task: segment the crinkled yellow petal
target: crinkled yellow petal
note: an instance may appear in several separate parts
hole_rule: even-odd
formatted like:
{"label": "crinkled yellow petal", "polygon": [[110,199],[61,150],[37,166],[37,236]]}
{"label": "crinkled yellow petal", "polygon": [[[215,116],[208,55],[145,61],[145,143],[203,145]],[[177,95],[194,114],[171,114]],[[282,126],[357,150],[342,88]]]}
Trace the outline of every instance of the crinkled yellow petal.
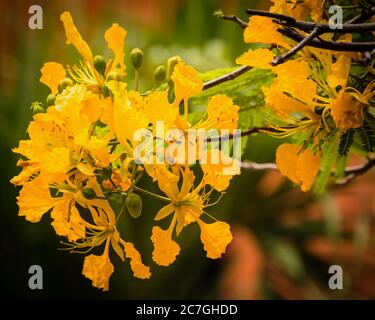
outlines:
{"label": "crinkled yellow petal", "polygon": [[51,213],[51,218],[54,220],[51,224],[55,230],[56,234],[67,237],[70,242],[73,242],[85,237],[85,228],[81,222],[81,218],[77,209],[71,199],[61,199],[56,205],[53,209]]}
{"label": "crinkled yellow petal", "polygon": [[50,88],[52,94],[56,94],[58,90],[58,85],[61,80],[65,78],[66,74],[66,72],[64,68],[61,64],[54,62],[48,62],[43,65],[43,66],[40,71],[41,71],[41,75],[40,82],[41,82]]}
{"label": "crinkled yellow petal", "polygon": [[17,198],[19,209],[19,216],[25,216],[26,220],[33,222],[39,222],[43,215],[49,210],[56,204],[57,200],[51,197],[49,187],[48,181],[43,176],[39,176],[29,182],[25,183],[19,194]]}
{"label": "crinkled yellow petal", "polygon": [[251,16],[249,20],[248,26],[246,28],[244,32],[244,41],[247,43],[252,43],[275,44],[288,49],[292,48],[291,47],[288,42],[286,42],[282,36],[277,30],[280,27],[275,23],[273,22],[271,18],[264,17],[258,16]]}
{"label": "crinkled yellow petal", "polygon": [[175,97],[175,101],[179,104],[183,99],[187,99],[192,96],[201,92],[203,88],[203,82],[198,73],[193,67],[187,65],[181,61],[174,67],[172,76],[171,77],[174,83]]}
{"label": "crinkled yellow petal", "polygon": [[94,287],[101,289],[104,291],[108,291],[109,287],[109,281],[110,277],[114,271],[114,267],[110,261],[108,254],[104,254],[100,256],[92,254],[86,257],[85,257],[82,274],[91,280]]}
{"label": "crinkled yellow petal", "polygon": [[125,40],[127,33],[127,31],[121,27],[116,23],[114,23],[110,28],[105,31],[104,37],[107,43],[108,48],[110,48],[113,52],[115,56],[112,65],[112,67],[117,67],[118,63],[122,72],[125,72],[124,55],[124,50]]}
{"label": "crinkled yellow petal", "polygon": [[171,239],[171,235],[168,230],[164,230],[157,226],[153,227],[151,239],[153,243],[154,247],[152,257],[155,262],[159,265],[163,266],[167,266],[174,262],[176,258],[180,251],[180,247],[176,242]]}
{"label": "crinkled yellow petal", "polygon": [[91,50],[88,45],[82,38],[75,25],[74,24],[72,17],[70,13],[66,11],[60,17],[64,27],[66,36],[66,43],[69,44],[73,44],[77,50],[85,60],[91,63],[93,62],[93,58]]}
{"label": "crinkled yellow petal", "polygon": [[16,176],[11,179],[10,182],[17,186],[22,185],[27,182],[27,181],[30,177],[31,176],[38,171],[40,167],[38,164],[31,161],[26,161],[20,160],[17,162],[17,166],[21,166],[23,168],[21,172]]}
{"label": "crinkled yellow petal", "polygon": [[178,113],[178,108],[175,106],[169,103],[168,98],[168,91],[154,91],[149,94],[145,99],[144,104],[144,111],[148,119],[155,125],[157,121],[164,121],[164,129],[167,130],[170,128],[175,120]]}
{"label": "crinkled yellow petal", "polygon": [[200,237],[202,242],[204,246],[204,249],[207,253],[207,257],[213,259],[220,258],[225,251],[227,246],[232,240],[233,238],[231,233],[229,224],[225,223],[226,222],[219,221],[209,224],[204,223],[201,219],[197,220],[201,230],[201,234]]}
{"label": "crinkled yellow petal", "polygon": [[146,267],[142,262],[140,253],[135,249],[133,244],[130,242],[126,242],[124,245],[124,249],[126,256],[126,257],[131,259],[130,265],[132,270],[135,277],[142,279],[147,279],[151,277],[150,269],[147,265]]}
{"label": "crinkled yellow petal", "polygon": [[225,95],[216,95],[209,98],[207,109],[207,119],[205,123],[211,126],[216,129],[236,129],[237,127],[239,116],[239,106],[233,104],[233,100],[229,97]]}
{"label": "crinkled yellow petal", "polygon": [[252,67],[263,69],[272,69],[271,62],[274,58],[274,54],[268,49],[262,48],[261,48],[253,50],[249,50],[241,56],[236,59],[236,63],[242,65],[246,65]]}
{"label": "crinkled yellow petal", "polygon": [[297,174],[296,170],[296,166],[298,159],[298,153],[301,148],[295,145],[287,143],[284,143],[277,148],[276,155],[276,163],[280,173],[290,179],[293,183],[299,184],[300,180]]}

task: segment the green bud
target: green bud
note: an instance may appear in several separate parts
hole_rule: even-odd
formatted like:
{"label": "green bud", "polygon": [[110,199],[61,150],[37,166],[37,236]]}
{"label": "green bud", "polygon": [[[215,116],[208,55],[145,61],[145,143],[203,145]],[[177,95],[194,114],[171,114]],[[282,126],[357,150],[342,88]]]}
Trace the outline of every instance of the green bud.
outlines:
{"label": "green bud", "polygon": [[181,62],[183,60],[178,56],[172,56],[174,57],[170,57],[167,61],[167,69],[166,78],[168,82],[171,80],[171,77],[173,73],[174,67],[175,67],[177,63]]}
{"label": "green bud", "polygon": [[160,65],[155,69],[154,73],[154,77],[156,82],[159,83],[164,81],[166,77],[166,67],[164,65]]}
{"label": "green bud", "polygon": [[123,79],[122,75],[121,74],[118,70],[114,70],[110,72],[107,76],[107,81],[114,80],[118,81],[122,81]]}
{"label": "green bud", "polygon": [[131,62],[133,66],[136,70],[138,70],[142,64],[144,54],[143,53],[139,48],[134,48],[131,52]]}
{"label": "green bud", "polygon": [[106,166],[108,167],[104,167],[102,173],[104,179],[108,179],[111,178],[112,172],[112,167],[110,166]]}
{"label": "green bud", "polygon": [[106,68],[106,62],[103,56],[99,55],[95,55],[93,63],[95,68],[98,72],[104,76]]}
{"label": "green bud", "polygon": [[82,194],[84,198],[89,199],[93,199],[97,198],[97,196],[94,190],[90,188],[86,188],[82,189]]}
{"label": "green bud", "polygon": [[49,95],[48,96],[46,100],[46,104],[47,106],[51,106],[54,105],[56,97],[55,99],[55,95],[51,94]]}
{"label": "green bud", "polygon": [[62,79],[58,85],[58,89],[59,93],[62,93],[64,89],[68,87],[73,85],[74,84],[72,80],[73,79],[67,78],[63,78],[65,79]]}
{"label": "green bud", "polygon": [[40,113],[44,113],[45,111],[45,109],[43,107],[41,102],[36,101],[34,102],[33,102],[30,108],[31,112],[32,110],[33,115],[36,114]]}
{"label": "green bud", "polygon": [[105,85],[103,85],[102,90],[102,94],[104,97],[108,97],[110,96],[110,92],[109,88]]}
{"label": "green bud", "polygon": [[125,201],[129,214],[134,218],[138,218],[141,214],[142,210],[142,198],[138,195],[133,193],[129,193]]}

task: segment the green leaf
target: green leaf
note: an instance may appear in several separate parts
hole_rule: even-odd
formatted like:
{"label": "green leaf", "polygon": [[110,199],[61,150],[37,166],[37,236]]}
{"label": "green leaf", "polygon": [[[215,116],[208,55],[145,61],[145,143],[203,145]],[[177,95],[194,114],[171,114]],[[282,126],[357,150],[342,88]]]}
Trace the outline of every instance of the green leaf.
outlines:
{"label": "green leaf", "polygon": [[330,137],[322,147],[322,152],[320,172],[319,172],[315,182],[314,189],[314,193],[320,194],[324,192],[328,183],[330,177],[333,170],[332,169],[336,162],[337,156],[337,152],[338,136],[334,135]]}
{"label": "green leaf", "polygon": [[373,130],[367,120],[364,120],[363,125],[364,126],[355,129],[355,131],[358,135],[362,145],[363,150],[368,153],[373,151],[375,146],[375,135]]}
{"label": "green leaf", "polygon": [[338,150],[340,156],[342,157],[346,157],[352,144],[354,140],[354,131],[353,129],[349,129],[340,136],[340,140]]}

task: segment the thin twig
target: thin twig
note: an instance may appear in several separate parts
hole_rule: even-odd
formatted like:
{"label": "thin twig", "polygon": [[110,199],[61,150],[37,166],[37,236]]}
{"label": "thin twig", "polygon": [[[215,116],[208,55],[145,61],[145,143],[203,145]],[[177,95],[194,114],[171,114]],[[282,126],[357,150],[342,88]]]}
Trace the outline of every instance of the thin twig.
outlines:
{"label": "thin twig", "polygon": [[257,171],[262,170],[276,170],[278,169],[276,164],[274,163],[265,163],[247,162],[241,162],[241,169],[249,170],[253,170]]}
{"label": "thin twig", "polygon": [[[308,46],[318,48],[337,51],[348,52],[357,51],[361,52],[372,51],[375,47],[375,42],[338,42],[324,41],[324,42],[317,40],[313,40],[308,43]],[[291,29],[284,29],[280,28],[278,30],[280,33],[297,42],[302,42],[305,37],[299,33]]]}
{"label": "thin twig", "polygon": [[248,71],[252,69],[252,67],[247,66],[243,66],[229,73],[204,83],[203,90],[206,90],[210,88],[230,80],[232,80],[243,74]]}
{"label": "thin twig", "polygon": [[225,20],[227,20],[232,21],[238,24],[241,28],[245,28],[247,27],[247,23],[246,22],[242,20],[238,17],[234,15],[225,15],[223,14],[218,16],[218,18]]}

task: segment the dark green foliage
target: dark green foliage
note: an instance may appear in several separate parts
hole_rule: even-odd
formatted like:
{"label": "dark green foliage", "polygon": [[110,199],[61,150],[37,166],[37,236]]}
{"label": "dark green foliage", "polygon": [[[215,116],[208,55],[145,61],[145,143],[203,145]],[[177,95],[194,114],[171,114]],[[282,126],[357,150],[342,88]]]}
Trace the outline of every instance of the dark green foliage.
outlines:
{"label": "dark green foliage", "polygon": [[338,152],[340,157],[346,157],[352,144],[354,140],[354,130],[352,129],[350,129],[345,132],[341,134],[338,148]]}
{"label": "dark green foliage", "polygon": [[364,126],[355,129],[355,131],[359,138],[360,139],[363,150],[367,152],[371,152],[374,150],[375,144],[375,135],[373,130],[371,126],[367,120],[364,120],[363,125]]}

